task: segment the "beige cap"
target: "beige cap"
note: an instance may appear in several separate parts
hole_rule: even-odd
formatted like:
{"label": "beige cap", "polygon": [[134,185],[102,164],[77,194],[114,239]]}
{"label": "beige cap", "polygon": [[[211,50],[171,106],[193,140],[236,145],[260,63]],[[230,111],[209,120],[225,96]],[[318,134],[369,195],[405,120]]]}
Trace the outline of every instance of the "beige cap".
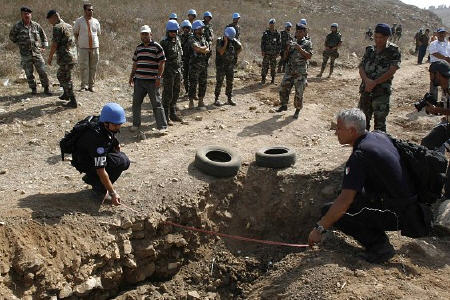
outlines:
{"label": "beige cap", "polygon": [[141,33],[146,33],[144,32],[148,33],[151,33],[151,28],[147,25],[143,25],[140,30]]}

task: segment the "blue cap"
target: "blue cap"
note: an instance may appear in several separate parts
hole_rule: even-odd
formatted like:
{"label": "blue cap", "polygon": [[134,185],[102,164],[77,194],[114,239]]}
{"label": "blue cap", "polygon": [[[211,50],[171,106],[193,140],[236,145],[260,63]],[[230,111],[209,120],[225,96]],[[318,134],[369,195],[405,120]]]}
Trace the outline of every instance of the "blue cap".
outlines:
{"label": "blue cap", "polygon": [[185,28],[183,27],[187,27],[191,28],[192,26],[189,20],[185,20],[181,22],[180,27]]}
{"label": "blue cap", "polygon": [[388,24],[382,23],[380,23],[376,25],[375,29],[375,33],[379,33],[384,35],[385,36],[390,36],[391,34],[391,28]]}
{"label": "blue cap", "polygon": [[437,31],[438,33],[443,32],[447,32],[447,30],[443,27],[441,27],[437,29]]}
{"label": "blue cap", "polygon": [[225,27],[224,35],[229,38],[232,39],[234,39],[236,35],[236,31],[234,27],[227,27],[226,29]]}
{"label": "blue cap", "polygon": [[193,22],[192,25],[192,29],[194,30],[202,28],[205,26],[203,22],[201,20],[197,20]]}
{"label": "blue cap", "polygon": [[177,19],[177,14],[176,13],[172,13],[169,15],[169,19]]}
{"label": "blue cap", "polygon": [[197,12],[193,9],[189,9],[191,10],[188,10],[187,15],[192,15],[197,16]]}
{"label": "blue cap", "polygon": [[290,22],[286,22],[285,24],[285,28],[288,27],[292,27],[292,23]]}
{"label": "blue cap", "polygon": [[301,19],[299,23],[300,24],[302,24],[306,26],[307,24],[307,20],[305,19]]}
{"label": "blue cap", "polygon": [[277,21],[273,18],[272,17],[269,21],[269,24],[275,24],[276,22]]}
{"label": "blue cap", "polygon": [[208,11],[206,11],[203,16],[204,17],[208,17],[212,18],[212,13]]}
{"label": "blue cap", "polygon": [[239,13],[235,12],[234,14],[233,12],[232,19],[237,19],[241,17]]}
{"label": "blue cap", "polygon": [[178,31],[179,29],[179,25],[177,21],[175,20],[169,20],[166,25],[166,31]]}
{"label": "blue cap", "polygon": [[115,103],[107,103],[102,109],[99,120],[101,122],[106,122],[116,124],[122,124],[126,122],[125,112],[124,110],[119,104]]}

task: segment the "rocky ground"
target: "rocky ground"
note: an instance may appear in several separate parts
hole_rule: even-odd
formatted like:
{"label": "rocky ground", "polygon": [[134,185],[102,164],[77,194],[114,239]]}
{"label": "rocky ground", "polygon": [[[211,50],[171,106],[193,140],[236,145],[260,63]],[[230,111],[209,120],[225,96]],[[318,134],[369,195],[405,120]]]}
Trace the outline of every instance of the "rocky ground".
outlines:
{"label": "rocky ground", "polygon": [[[180,112],[187,124],[171,126],[168,135],[159,137],[154,129],[154,121],[148,101],[143,107],[144,122],[141,134],[131,133],[127,122],[119,136],[124,151],[133,163],[116,184],[125,206],[112,207],[95,199],[81,180],[81,175],[60,157],[58,143],[65,131],[71,129],[74,123],[88,115],[98,113],[105,102],[115,101],[123,105],[131,119],[131,91],[125,77],[99,82],[96,93],[83,92],[76,94],[82,106],[76,110],[65,110],[55,96],[47,97],[24,94],[28,87],[24,81],[0,87],[0,295],[5,298],[44,299],[68,298],[105,299],[324,299],[449,299],[449,237],[440,235],[412,241],[395,233],[389,234],[398,254],[385,265],[371,265],[357,257],[361,250],[355,242],[338,232],[331,232],[317,249],[305,250],[259,245],[208,236],[177,229],[163,222],[169,220],[196,227],[256,238],[304,244],[308,232],[317,219],[320,205],[338,193],[343,165],[351,151],[349,147],[339,145],[332,129],[333,116],[341,109],[355,106],[358,101],[359,75],[353,64],[338,67],[333,79],[316,79],[317,68],[313,66],[305,96],[305,106],[298,120],[292,119],[293,107],[286,113],[277,113],[279,76],[275,85],[259,85],[258,66],[247,65],[237,73],[235,92],[237,106],[209,107],[207,111],[188,110],[185,98],[179,102]],[[423,96],[428,87],[427,65],[416,66],[414,57],[406,57],[395,77],[388,131],[395,136],[418,142],[440,119],[414,110],[413,103]],[[202,174],[192,165],[196,149],[209,144],[226,145],[242,154],[243,167],[235,178],[219,180]],[[271,145],[284,145],[296,150],[297,162],[293,167],[279,171],[269,170],[253,165],[256,149]],[[213,77],[206,102],[212,104]]]}

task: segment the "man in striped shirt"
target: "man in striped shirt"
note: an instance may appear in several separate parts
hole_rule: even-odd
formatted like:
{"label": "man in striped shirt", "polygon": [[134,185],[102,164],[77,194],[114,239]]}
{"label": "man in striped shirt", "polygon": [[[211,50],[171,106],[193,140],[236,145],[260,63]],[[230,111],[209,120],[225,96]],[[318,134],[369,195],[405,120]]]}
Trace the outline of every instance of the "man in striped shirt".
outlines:
{"label": "man in striped shirt", "polygon": [[163,49],[157,42],[153,41],[150,27],[147,24],[141,27],[140,34],[142,43],[138,45],[134,53],[133,60],[133,65],[129,80],[130,87],[134,85],[133,104],[132,103],[133,125],[130,130],[134,132],[138,130],[141,124],[141,106],[144,98],[148,94],[150,99],[157,128],[164,133],[167,127],[167,123],[161,101],[159,89],[161,76],[163,72],[166,59]]}

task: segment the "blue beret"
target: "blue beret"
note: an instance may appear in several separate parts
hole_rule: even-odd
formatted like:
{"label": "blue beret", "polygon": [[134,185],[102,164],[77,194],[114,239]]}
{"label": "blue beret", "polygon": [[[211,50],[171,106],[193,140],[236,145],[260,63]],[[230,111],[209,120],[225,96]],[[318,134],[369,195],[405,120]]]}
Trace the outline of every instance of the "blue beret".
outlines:
{"label": "blue beret", "polygon": [[384,23],[379,23],[381,24],[377,24],[375,28],[375,33],[379,33],[384,35],[386,36],[390,36],[391,34],[391,29],[389,25]]}

